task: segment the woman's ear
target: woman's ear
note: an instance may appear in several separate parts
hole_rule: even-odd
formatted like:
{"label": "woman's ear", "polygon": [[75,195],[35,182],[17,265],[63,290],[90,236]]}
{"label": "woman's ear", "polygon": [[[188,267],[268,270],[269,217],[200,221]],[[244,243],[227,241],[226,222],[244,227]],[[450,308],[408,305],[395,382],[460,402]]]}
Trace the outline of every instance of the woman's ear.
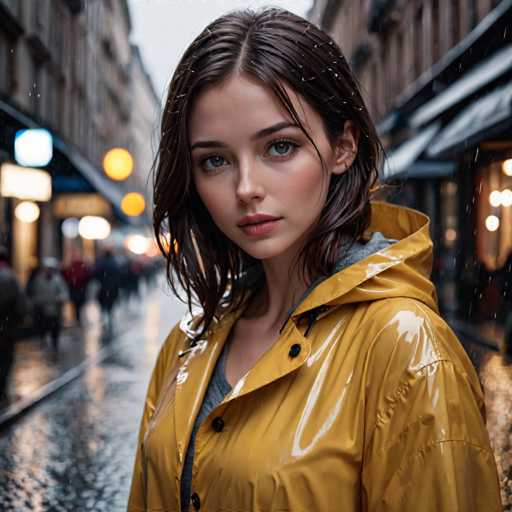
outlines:
{"label": "woman's ear", "polygon": [[345,121],[342,133],[338,136],[335,147],[335,157],[334,164],[332,168],[332,173],[335,174],[340,175],[347,171],[353,163],[357,155],[360,132],[359,128],[350,120]]}

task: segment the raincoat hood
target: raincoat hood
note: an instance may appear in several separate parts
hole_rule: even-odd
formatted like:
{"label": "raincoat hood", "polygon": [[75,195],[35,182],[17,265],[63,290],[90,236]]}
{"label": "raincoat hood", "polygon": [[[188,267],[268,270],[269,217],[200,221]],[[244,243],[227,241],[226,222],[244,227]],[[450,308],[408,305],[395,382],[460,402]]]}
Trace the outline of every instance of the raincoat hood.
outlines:
{"label": "raincoat hood", "polygon": [[[196,434],[191,486],[191,510],[223,511],[370,512],[501,511],[497,472],[484,421],[483,395],[476,372],[457,338],[438,313],[435,289],[429,278],[433,260],[428,217],[409,209],[378,202],[372,204],[372,222],[363,240],[338,261],[334,273],[312,284],[293,308],[275,341],[199,426]],[[217,363],[231,331],[243,310],[228,311],[195,346],[189,347],[196,319],[186,318],[172,330],[160,352],[148,390],[139,437],[128,510],[181,511],[180,481],[193,426]]]}
{"label": "raincoat hood", "polygon": [[433,246],[429,233],[429,220],[426,215],[411,209],[380,202],[372,202],[372,221],[361,242],[357,242],[350,251],[339,259],[331,276],[314,281],[289,314],[295,319],[307,312],[323,312],[335,306],[398,297],[417,299],[438,313],[437,297],[434,285],[430,280],[432,265],[432,250]]}

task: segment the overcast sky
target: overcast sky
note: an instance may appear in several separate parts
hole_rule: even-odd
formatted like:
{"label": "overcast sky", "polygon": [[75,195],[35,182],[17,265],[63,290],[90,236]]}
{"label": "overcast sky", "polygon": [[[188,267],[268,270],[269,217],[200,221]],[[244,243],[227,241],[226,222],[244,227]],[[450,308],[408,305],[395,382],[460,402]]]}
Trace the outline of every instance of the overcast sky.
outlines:
{"label": "overcast sky", "polygon": [[285,8],[304,17],[313,0],[129,0],[133,27],[132,32],[132,41],[139,46],[147,70],[151,75],[158,96],[162,98],[167,83],[182,54],[187,47],[206,25],[219,16],[233,9],[247,7],[277,6]]}

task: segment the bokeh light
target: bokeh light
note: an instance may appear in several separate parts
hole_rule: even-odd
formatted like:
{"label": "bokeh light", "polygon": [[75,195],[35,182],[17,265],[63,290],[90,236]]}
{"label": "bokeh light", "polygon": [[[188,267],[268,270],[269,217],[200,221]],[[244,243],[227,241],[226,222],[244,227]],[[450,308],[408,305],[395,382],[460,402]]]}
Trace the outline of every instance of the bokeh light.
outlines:
{"label": "bokeh light", "polygon": [[134,192],[130,192],[123,197],[121,204],[121,211],[128,216],[137,216],[143,213],[145,208],[145,202],[144,198],[140,193]]}
{"label": "bokeh light", "polygon": [[39,218],[40,212],[39,206],[35,203],[31,201],[23,201],[16,206],[15,210],[15,214],[16,218],[23,222],[30,223],[35,221]]}
{"label": "bokeh light", "polygon": [[117,181],[122,181],[128,178],[132,173],[134,164],[132,155],[125,149],[121,148],[113,148],[104,155],[103,166],[106,175],[110,178]]}

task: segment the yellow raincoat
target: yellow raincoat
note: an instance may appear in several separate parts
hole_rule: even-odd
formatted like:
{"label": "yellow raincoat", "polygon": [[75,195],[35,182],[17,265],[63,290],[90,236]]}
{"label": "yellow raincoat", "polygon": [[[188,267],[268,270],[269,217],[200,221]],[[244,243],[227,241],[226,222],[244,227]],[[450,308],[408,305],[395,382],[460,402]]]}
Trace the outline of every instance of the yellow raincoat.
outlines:
{"label": "yellow raincoat", "polygon": [[[340,512],[371,511],[493,512],[501,510],[497,470],[484,423],[482,391],[475,370],[452,331],[438,314],[435,291],[429,277],[433,257],[427,217],[417,212],[383,203],[373,203],[371,230],[399,241],[327,278],[315,287],[287,320],[280,337],[201,425],[197,434],[193,465],[191,510],[243,512],[247,511]],[[240,312],[229,312],[193,350],[178,358],[178,353],[188,348],[187,335],[176,325],[160,352],[149,387],[140,431],[128,511],[180,511],[180,479],[190,434],[213,370],[231,328]],[[303,315],[314,310],[318,318],[306,337]]]}

